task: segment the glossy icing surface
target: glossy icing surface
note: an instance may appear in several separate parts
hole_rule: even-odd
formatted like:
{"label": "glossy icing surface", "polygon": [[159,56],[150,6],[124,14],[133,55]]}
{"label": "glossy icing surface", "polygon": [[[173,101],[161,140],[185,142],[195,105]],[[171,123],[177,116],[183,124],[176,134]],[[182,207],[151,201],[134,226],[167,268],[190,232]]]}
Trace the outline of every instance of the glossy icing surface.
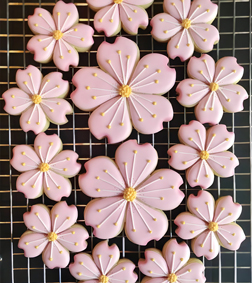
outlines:
{"label": "glossy icing surface", "polygon": [[164,121],[170,121],[173,117],[173,109],[168,99],[159,95],[165,93],[171,89],[175,82],[176,71],[167,66],[169,59],[161,54],[148,54],[139,60],[139,50],[137,45],[132,41],[126,38],[118,37],[113,45],[104,41],[99,47],[97,53],[97,60],[101,69],[90,67],[83,68],[76,73],[73,78],[73,83],[77,88],[71,95],[74,104],[81,109],[87,111],[94,110],[89,119],[89,127],[91,132],[98,140],[107,137],[109,143],[116,143],[122,141],[128,137],[132,130],[132,125],[140,132],[144,134],[151,134],[162,130]]}
{"label": "glossy icing surface", "polygon": [[79,57],[78,52],[82,52],[88,50],[93,44],[93,37],[94,30],[88,25],[78,23],[79,19],[79,15],[76,6],[72,3],[67,4],[60,0],[54,6],[52,15],[46,10],[42,8],[36,8],[33,15],[28,17],[28,24],[30,28],[35,35],[29,41],[27,45],[27,49],[34,54],[34,60],[41,63],[46,63],[53,60],[56,67],[64,71],[68,71],[70,65],[77,67],[79,62]]}
{"label": "glossy icing surface", "polygon": [[51,211],[43,204],[32,205],[30,212],[26,212],[23,216],[25,225],[28,229],[21,237],[18,244],[19,248],[24,250],[24,255],[31,258],[36,257],[42,253],[42,258],[47,267],[51,269],[56,267],[65,268],[68,264],[70,260],[69,251],[76,252],[84,250],[87,246],[86,240],[89,236],[85,228],[79,224],[75,224],[77,220],[78,214],[77,209],[74,205],[68,206],[66,202],[62,201],[54,205]]}
{"label": "glossy icing surface", "polygon": [[217,14],[218,6],[209,0],[195,0],[191,2],[191,0],[164,0],[164,13],[161,13],[154,16],[150,23],[152,27],[152,35],[157,41],[168,42],[167,49],[168,56],[173,59],[178,56],[182,62],[190,58],[193,54],[194,50],[205,53],[210,51],[213,49],[213,45],[219,41],[219,32],[211,23],[215,18]]}
{"label": "glossy icing surface", "polygon": [[94,158],[85,163],[85,167],[87,172],[79,176],[79,184],[82,191],[87,195],[95,199],[88,203],[84,212],[85,223],[93,227],[95,236],[99,238],[106,239],[112,238],[119,234],[125,226],[125,231],[128,238],[134,243],[141,245],[145,245],[151,240],[157,240],[161,239],[167,230],[168,226],[167,216],[160,210],[170,210],[175,208],[180,204],[184,197],[183,193],[179,188],[183,182],[179,174],[169,169],[161,169],[153,172],[157,164],[158,158],[157,154],[154,148],[149,144],[138,145],[135,140],[129,140],[118,147],[115,156],[115,163],[110,158],[102,156]]}
{"label": "glossy icing surface", "polygon": [[62,150],[62,143],[60,139],[56,134],[50,135],[46,135],[45,133],[41,133],[34,139],[34,147],[27,145],[17,145],[13,150],[13,157],[10,162],[13,167],[18,171],[23,173],[17,178],[16,185],[17,190],[25,195],[26,198],[33,199],[37,198],[43,194],[43,191],[47,196],[47,197],[55,201],[60,201],[63,196],[67,197],[70,195],[72,187],[68,178],[75,176],[80,171],[81,165],[76,162],[78,158],[78,154],[71,150]]}
{"label": "glossy icing surface", "polygon": [[220,197],[216,202],[211,194],[206,191],[199,191],[197,196],[190,195],[187,202],[188,208],[190,212],[184,212],[178,215],[174,221],[174,222],[178,227],[176,231],[177,235],[183,239],[192,239],[192,250],[198,257],[205,256],[209,261],[218,255],[220,249],[220,245],[229,250],[238,250],[241,244],[245,239],[245,234],[240,226],[233,222],[237,220],[241,214],[242,208],[240,204],[234,203],[231,196]]}

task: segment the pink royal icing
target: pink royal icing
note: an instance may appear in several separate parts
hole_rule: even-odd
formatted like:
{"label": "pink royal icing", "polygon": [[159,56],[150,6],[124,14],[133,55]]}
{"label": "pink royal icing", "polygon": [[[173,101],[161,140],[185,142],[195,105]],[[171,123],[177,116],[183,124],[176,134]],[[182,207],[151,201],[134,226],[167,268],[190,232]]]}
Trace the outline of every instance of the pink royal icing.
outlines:
{"label": "pink royal icing", "polygon": [[164,246],[162,252],[159,250],[153,248],[145,250],[145,260],[140,258],[138,264],[140,271],[148,277],[145,277],[142,282],[155,283],[174,283],[195,282],[204,283],[206,279],[203,273],[205,269],[204,264],[199,260],[194,258],[190,258],[190,250],[188,246],[185,242],[178,244],[177,239],[169,239]]}
{"label": "pink royal icing", "polygon": [[66,114],[72,114],[72,106],[64,99],[67,95],[69,90],[69,85],[68,81],[63,80],[61,72],[53,72],[48,74],[43,78],[39,69],[31,65],[30,65],[24,70],[19,69],[16,74],[16,81],[18,88],[12,88],[3,93],[2,97],[5,101],[5,105],[4,110],[11,115],[21,115],[20,120],[20,125],[23,131],[27,132],[31,130],[36,134],[45,131],[49,126],[50,122],[60,125],[64,124],[68,122]]}
{"label": "pink royal icing", "polygon": [[233,176],[235,167],[238,166],[239,162],[237,158],[232,152],[226,151],[228,149],[234,144],[234,132],[228,132],[225,125],[218,125],[211,127],[207,130],[205,128],[199,121],[192,121],[187,125],[182,125],[179,130],[178,135],[182,144],[178,144],[171,147],[168,151],[168,153],[171,157],[168,162],[173,167],[178,170],[186,170],[186,179],[191,187],[199,186],[203,189],[209,188],[212,184],[214,180],[214,174],[220,177],[228,177]]}
{"label": "pink royal icing", "polygon": [[169,41],[167,47],[168,56],[173,59],[178,56],[182,62],[190,58],[195,50],[201,52],[208,52],[212,50],[214,45],[219,41],[219,31],[211,24],[217,14],[218,6],[209,0],[195,0],[191,2],[191,0],[164,0],[164,13],[161,13],[154,16],[150,23],[153,28],[151,34],[158,41],[165,42]]}
{"label": "pink royal icing", "polygon": [[240,245],[245,239],[245,234],[240,226],[233,222],[239,218],[243,207],[239,203],[234,203],[231,196],[220,197],[216,202],[211,194],[206,191],[199,191],[197,196],[190,195],[187,202],[187,206],[190,212],[184,212],[178,215],[174,221],[174,222],[178,227],[176,231],[177,235],[183,239],[192,239],[191,245],[193,251],[198,257],[203,256],[210,260],[216,257],[220,250],[220,245],[229,250],[235,250],[239,249]]}
{"label": "pink royal icing", "polygon": [[153,172],[157,164],[158,158],[156,150],[149,144],[138,145],[136,140],[129,140],[118,147],[115,154],[115,162],[108,157],[102,156],[94,158],[85,163],[85,167],[87,172],[79,176],[79,184],[82,191],[87,195],[96,199],[89,202],[86,207],[84,212],[85,224],[93,227],[95,236],[102,239],[109,239],[114,237],[120,233],[125,225],[125,231],[128,238],[134,243],[141,245],[146,245],[149,241],[161,239],[167,231],[168,225],[167,216],[160,210],[171,210],[175,208],[180,204],[184,197],[184,193],[179,188],[183,182],[179,174],[172,170],[168,169],[161,169]]}
{"label": "pink royal icing", "polygon": [[68,178],[75,176],[80,171],[81,165],[75,161],[78,159],[78,154],[71,150],[62,150],[62,143],[60,139],[56,134],[52,135],[46,135],[45,133],[41,133],[34,139],[34,148],[28,145],[17,145],[13,150],[13,157],[10,162],[15,169],[20,172],[24,172],[17,178],[16,185],[17,190],[25,195],[26,198],[33,199],[37,198],[43,194],[43,191],[47,196],[47,197],[55,201],[59,201],[63,196],[67,197],[70,195],[72,187]]}
{"label": "pink royal icing", "polygon": [[116,283],[120,281],[130,283],[135,283],[138,277],[136,273],[134,273],[135,265],[129,260],[124,258],[120,260],[120,251],[115,244],[109,246],[107,241],[102,241],[95,246],[92,251],[92,256],[86,253],[81,253],[74,256],[74,262],[69,265],[70,272],[77,280],[83,280],[78,283],[84,282],[101,283]]}
{"label": "pink royal icing", "polygon": [[144,29],[148,26],[149,20],[147,12],[144,10],[152,4],[154,0],[97,0],[87,0],[88,5],[89,4],[90,8],[97,12],[94,18],[94,25],[95,29],[99,32],[104,31],[105,35],[109,37],[115,35],[121,31],[121,25],[126,32],[133,35],[136,35],[139,27]]}
{"label": "pink royal icing", "polygon": [[244,70],[241,66],[237,64],[237,59],[234,57],[223,57],[215,64],[213,58],[208,55],[204,54],[200,58],[192,57],[189,62],[187,68],[188,75],[193,79],[186,79],[179,83],[176,90],[179,94],[177,98],[180,104],[186,107],[191,107],[196,105],[195,110],[195,117],[202,123],[218,124],[223,116],[223,110],[227,112],[234,113],[243,110],[243,101],[249,97],[245,89],[236,83],[241,80]]}
{"label": "pink royal icing", "polygon": [[62,201],[54,205],[51,211],[44,205],[42,204],[33,205],[30,212],[26,212],[23,216],[25,225],[28,229],[21,237],[18,244],[19,248],[24,250],[24,255],[31,258],[36,257],[42,253],[42,258],[47,267],[51,269],[56,267],[65,268],[68,264],[70,260],[69,251],[78,252],[86,249],[87,245],[86,240],[89,236],[85,228],[79,224],[75,224],[77,220],[78,214],[77,208],[74,205],[68,206],[66,202]]}
{"label": "pink royal icing", "polygon": [[91,132],[96,138],[100,139],[107,137],[109,143],[116,143],[122,141],[128,137],[132,130],[131,122],[137,130],[144,134],[153,134],[163,129],[163,121],[170,121],[173,117],[173,110],[169,100],[157,94],[163,94],[170,90],[175,83],[176,71],[167,66],[169,59],[161,54],[151,54],[144,56],[139,62],[139,50],[137,45],[133,41],[119,36],[113,44],[103,42],[98,49],[97,54],[97,60],[101,69],[93,67],[89,67],[83,68],[76,73],[73,78],[73,83],[77,88],[71,95],[72,100],[76,106],[85,111],[94,110],[89,119],[89,127]]}
{"label": "pink royal icing", "polygon": [[42,8],[36,8],[33,15],[28,17],[28,24],[30,28],[35,35],[29,41],[26,48],[32,53],[34,53],[34,60],[41,63],[46,63],[53,60],[56,67],[64,71],[68,71],[70,65],[77,67],[79,62],[79,57],[78,52],[88,51],[93,44],[93,37],[94,30],[88,25],[78,23],[79,19],[79,15],[76,6],[72,3],[67,4],[60,0],[54,6],[52,15],[46,10]]}

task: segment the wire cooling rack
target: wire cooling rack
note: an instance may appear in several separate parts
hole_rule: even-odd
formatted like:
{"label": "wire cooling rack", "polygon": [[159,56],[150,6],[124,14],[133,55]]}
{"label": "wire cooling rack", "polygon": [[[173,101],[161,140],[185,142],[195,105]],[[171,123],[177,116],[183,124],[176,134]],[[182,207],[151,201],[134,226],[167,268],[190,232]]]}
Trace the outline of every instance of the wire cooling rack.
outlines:
{"label": "wire cooling rack", "polygon": [[[3,111],[4,101],[0,97],[0,176],[1,180],[0,193],[0,283],[76,282],[70,274],[68,268],[50,270],[44,266],[41,257],[30,259],[25,258],[22,250],[18,249],[17,245],[20,235],[26,230],[22,216],[34,203],[44,203],[50,207],[55,203],[43,196],[37,199],[28,201],[22,194],[16,191],[15,184],[18,173],[10,165],[13,147],[18,144],[33,144],[35,135],[31,133],[25,134],[19,127],[19,117],[10,116]],[[225,113],[221,122],[227,125],[229,131],[235,132],[236,136],[235,143],[231,150],[238,156],[240,164],[234,177],[225,179],[215,178],[215,182],[209,190],[216,197],[226,195],[232,195],[235,200],[243,205],[243,211],[238,223],[244,230],[247,237],[237,252],[233,252],[222,249],[220,255],[211,261],[202,259],[206,266],[205,274],[208,282],[251,282],[251,217],[250,206],[252,201],[251,190],[251,99],[245,101],[245,110],[234,115]],[[32,55],[26,50],[26,44],[32,35],[27,24],[27,16],[33,13],[34,8],[40,6],[51,11],[55,2],[54,0],[0,0],[0,93],[11,87],[15,87],[15,74],[17,70],[32,64],[39,67],[44,75],[57,69],[52,63],[42,65],[35,62]],[[243,78],[239,83],[251,93],[251,0],[220,0],[214,2],[219,5],[219,12],[214,24],[219,30],[221,37],[220,42],[210,54],[216,60],[224,56],[235,56],[245,70]],[[117,145],[107,145],[106,140],[97,140],[90,134],[87,123],[89,115],[74,108],[74,114],[68,116],[69,122],[65,125],[58,127],[51,124],[47,134],[57,133],[63,141],[64,148],[75,150],[79,154],[82,165],[91,158],[100,155],[107,155],[113,158]],[[178,142],[177,132],[180,125],[194,119],[193,110],[180,106],[176,100],[175,88],[178,82],[186,77],[186,63],[182,63],[177,59],[170,61],[170,65],[177,70],[177,81],[175,86],[166,96],[170,99],[175,111],[174,119],[158,134],[145,136],[133,131],[130,137],[136,139],[139,143],[150,142],[158,152],[159,156],[158,168],[167,167],[167,151],[168,147]],[[145,31],[139,30],[138,36],[129,36],[122,31],[121,35],[129,37],[137,43],[141,52],[141,56],[153,52],[158,52],[166,55],[166,44],[158,43],[152,39],[149,26]],[[117,244],[121,251],[121,256],[129,258],[137,265],[138,260],[143,254],[145,247],[140,247],[131,243],[122,233],[117,237],[109,242]],[[70,81],[74,73],[83,66],[96,66],[96,49],[106,37],[95,33],[95,43],[90,52],[80,54],[80,63],[78,68],[71,68],[69,72],[64,73],[64,78]],[[77,177],[72,179],[73,189],[71,196],[67,200],[68,204],[74,204],[78,207],[80,223],[84,224],[83,213],[85,206],[90,199],[81,192],[78,186]],[[170,237],[176,237],[173,220],[179,213],[185,210],[185,200],[178,208],[167,214],[170,226],[164,238],[157,242],[153,241],[146,246],[161,248]],[[76,4],[80,15],[80,21],[93,26],[93,13],[84,1],[78,0]],[[150,18],[162,11],[162,1],[157,1],[147,10]],[[91,236],[88,241],[87,253],[91,251],[93,247],[98,241],[92,234],[91,228],[87,227]],[[187,197],[190,193],[197,193],[198,188],[191,189],[185,182],[182,188]],[[139,280],[143,277],[137,268]],[[106,39],[113,42],[114,38]]]}

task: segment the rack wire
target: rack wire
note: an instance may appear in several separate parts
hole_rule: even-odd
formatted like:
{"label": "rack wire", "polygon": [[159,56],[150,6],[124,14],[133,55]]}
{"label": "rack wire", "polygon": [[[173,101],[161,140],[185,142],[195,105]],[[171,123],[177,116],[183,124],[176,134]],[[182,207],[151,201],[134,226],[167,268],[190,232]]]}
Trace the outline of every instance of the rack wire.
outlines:
{"label": "rack wire", "polygon": [[[44,203],[50,207],[55,203],[43,196],[34,200],[28,200],[21,194],[16,191],[15,186],[16,179],[19,173],[12,168],[9,162],[12,156],[12,148],[18,144],[33,144],[35,136],[33,133],[24,133],[19,127],[19,117],[10,116],[3,111],[4,101],[0,97],[0,176],[1,180],[0,195],[0,283],[76,282],[70,274],[68,268],[51,270],[45,267],[40,257],[29,259],[25,258],[22,250],[18,249],[17,245],[20,235],[26,230],[22,216],[34,203]],[[227,124],[228,130],[235,132],[236,136],[235,145],[230,149],[239,157],[240,165],[237,169],[234,177],[225,179],[215,178],[215,182],[209,190],[216,197],[226,195],[232,195],[235,200],[243,205],[243,211],[241,217],[237,222],[245,230],[246,238],[238,252],[234,252],[223,249],[218,257],[211,261],[203,259],[206,267],[205,274],[208,282],[239,282],[244,283],[251,282],[252,277],[251,258],[252,235],[251,210],[252,197],[251,190],[252,179],[251,175],[252,137],[252,103],[251,98],[245,101],[245,108],[243,112],[235,114],[225,113],[221,123]],[[54,0],[1,0],[0,17],[0,93],[15,85],[15,74],[18,68],[24,68],[30,64],[38,66],[44,75],[52,71],[57,70],[52,63],[42,65],[35,62],[32,55],[26,50],[26,45],[32,34],[27,25],[27,16],[33,13],[34,7],[42,7],[51,11],[55,2]],[[216,60],[224,56],[235,56],[245,70],[243,78],[240,83],[250,94],[251,90],[251,28],[252,4],[250,0],[220,0],[214,2],[219,5],[219,12],[214,24],[219,30],[221,37],[220,42],[210,54]],[[108,145],[106,140],[97,140],[90,134],[87,122],[90,114],[82,112],[74,107],[74,112],[72,116],[68,116],[69,122],[62,126],[55,126],[51,124],[47,134],[57,133],[63,141],[64,148],[75,150],[80,156],[79,160],[83,164],[92,157],[103,155],[113,156],[118,145]],[[193,110],[182,107],[175,99],[176,95],[175,90],[177,83],[186,77],[186,64],[176,59],[170,61],[170,66],[177,70],[177,82],[171,91],[166,95],[170,100],[174,109],[174,119],[170,122],[165,124],[164,130],[154,135],[145,136],[133,131],[130,138],[137,139],[138,143],[150,142],[158,152],[159,156],[158,169],[167,167],[167,149],[172,145],[178,142],[177,133],[179,126],[194,119]],[[139,30],[138,36],[129,36],[122,31],[121,35],[131,38],[138,44],[142,56],[148,53],[157,52],[166,55],[166,44],[156,42],[150,35],[151,28],[149,26],[145,31]],[[74,73],[83,66],[97,66],[96,57],[96,49],[103,40],[114,42],[114,38],[105,38],[102,34],[95,33],[95,43],[90,52],[80,53],[80,63],[78,68],[71,68],[69,72],[63,74],[64,78],[70,81]],[[121,256],[129,258],[137,265],[138,259],[143,256],[145,248],[133,244],[122,234],[108,242],[117,244],[121,251]],[[78,186],[77,177],[72,179],[73,190],[71,196],[67,200],[68,204],[75,204],[79,212],[79,218],[78,222],[84,224],[83,213],[85,206],[90,199],[81,192]],[[176,237],[173,221],[178,214],[186,209],[186,200],[176,209],[167,213],[170,225],[167,233],[162,240],[150,242],[147,247],[156,247],[161,249],[164,243],[171,237]],[[79,11],[80,21],[93,26],[94,13],[90,10],[85,2],[80,0],[74,1],[69,1],[75,3]],[[147,10],[150,19],[156,14],[163,11],[162,1],[155,0],[154,4]],[[181,174],[185,182],[181,189],[185,192],[186,197],[192,193],[196,194],[198,189],[192,188],[186,183],[183,171]],[[92,248],[99,240],[93,236],[91,229],[87,227],[90,236],[86,252],[91,252]],[[139,280],[143,277],[137,268]],[[75,88],[71,84],[71,91]]]}

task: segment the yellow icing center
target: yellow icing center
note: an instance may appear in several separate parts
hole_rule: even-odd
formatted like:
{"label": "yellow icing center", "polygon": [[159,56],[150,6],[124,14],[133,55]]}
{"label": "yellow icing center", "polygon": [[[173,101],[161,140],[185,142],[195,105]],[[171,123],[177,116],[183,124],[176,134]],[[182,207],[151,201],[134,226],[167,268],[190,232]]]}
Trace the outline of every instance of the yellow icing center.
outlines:
{"label": "yellow icing center", "polygon": [[218,223],[214,222],[210,222],[208,226],[209,230],[214,232],[218,230]]}
{"label": "yellow icing center", "polygon": [[120,4],[124,1],[122,0],[114,0],[114,3],[116,4]]}
{"label": "yellow icing center", "polygon": [[34,96],[33,94],[31,98],[33,102],[33,103],[38,104],[40,104],[42,100],[42,99],[40,95],[34,94]]}
{"label": "yellow icing center", "polygon": [[211,91],[217,91],[219,89],[219,85],[217,83],[213,82],[211,83],[210,83],[209,87]]}
{"label": "yellow icing center", "polygon": [[43,172],[47,172],[48,171],[50,167],[48,163],[41,163],[39,167],[40,171]]}
{"label": "yellow icing center", "polygon": [[168,275],[167,280],[171,283],[175,283],[177,281],[177,277],[175,273],[172,273]]}
{"label": "yellow icing center", "polygon": [[63,34],[60,30],[54,30],[53,33],[53,38],[56,40],[58,40],[62,38]]}
{"label": "yellow icing center", "polygon": [[184,27],[185,29],[189,29],[191,26],[191,21],[187,18],[183,20],[181,24],[183,28]]}
{"label": "yellow icing center", "polygon": [[99,282],[102,283],[108,283],[109,279],[106,275],[101,275],[99,278]]}
{"label": "yellow icing center", "polygon": [[47,237],[49,241],[53,241],[52,242],[56,240],[57,240],[58,237],[56,233],[55,232],[51,232],[49,233],[48,233]]}
{"label": "yellow icing center", "polygon": [[136,192],[134,188],[130,187],[128,189],[127,187],[124,191],[123,198],[127,201],[131,201],[131,202],[135,200],[137,192],[136,194]]}
{"label": "yellow icing center", "polygon": [[131,95],[132,91],[131,87],[127,85],[121,85],[123,86],[119,87],[118,91],[120,96],[125,97],[127,98]]}
{"label": "yellow icing center", "polygon": [[209,157],[209,153],[206,151],[204,150],[200,152],[200,158],[203,160],[207,160]]}

